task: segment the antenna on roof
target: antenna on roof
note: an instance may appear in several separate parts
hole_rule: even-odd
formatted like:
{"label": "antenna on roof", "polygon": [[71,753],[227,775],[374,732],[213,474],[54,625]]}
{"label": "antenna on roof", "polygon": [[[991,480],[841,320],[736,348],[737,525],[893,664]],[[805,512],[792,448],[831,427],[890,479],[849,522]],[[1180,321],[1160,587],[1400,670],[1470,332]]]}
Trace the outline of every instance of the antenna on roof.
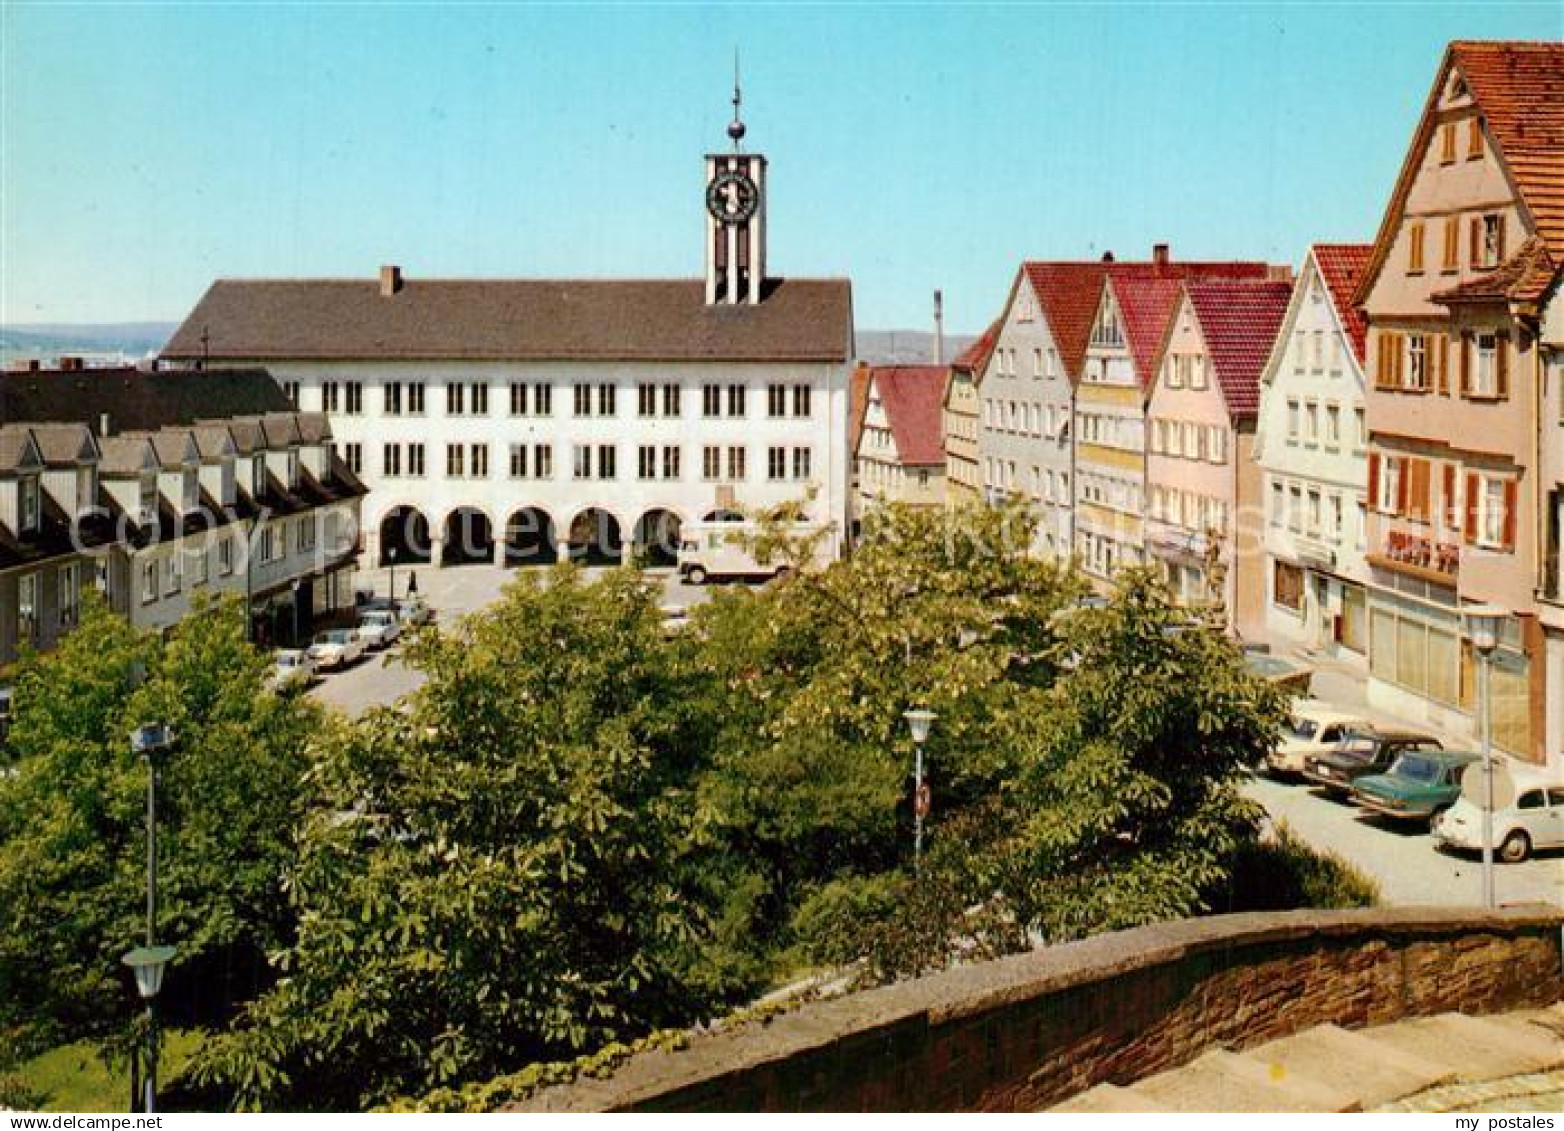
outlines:
{"label": "antenna on roof", "polygon": [[728,127],[727,131],[734,144],[735,152],[740,152],[742,148],[742,140],[747,130],[741,118],[741,107],[742,97],[741,93],[739,48],[735,45],[734,56],[734,91],[732,101],[734,112],[733,120]]}

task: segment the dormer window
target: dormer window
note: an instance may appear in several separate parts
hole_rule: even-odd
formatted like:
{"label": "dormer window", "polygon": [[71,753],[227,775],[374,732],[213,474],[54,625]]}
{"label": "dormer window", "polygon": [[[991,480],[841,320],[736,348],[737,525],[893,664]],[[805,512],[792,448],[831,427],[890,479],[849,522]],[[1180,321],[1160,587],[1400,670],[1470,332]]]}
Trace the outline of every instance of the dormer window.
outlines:
{"label": "dormer window", "polygon": [[143,526],[150,526],[156,521],[157,511],[157,486],[155,472],[141,475],[139,486],[139,523]]}
{"label": "dormer window", "polygon": [[19,506],[18,510],[20,531],[24,533],[34,532],[38,529],[40,520],[40,489],[38,477],[32,476],[24,476],[19,481]]}
{"label": "dormer window", "polygon": [[221,504],[226,507],[231,507],[235,504],[236,486],[235,464],[233,458],[224,458],[221,464],[220,478]]}
{"label": "dormer window", "polygon": [[182,473],[181,492],[183,513],[190,514],[199,508],[199,486],[198,473],[195,468],[186,468]]}
{"label": "dormer window", "polygon": [[264,457],[258,455],[252,458],[252,496],[258,498],[264,494],[266,482],[266,470]]}
{"label": "dormer window", "polygon": [[1092,338],[1092,345],[1113,348],[1122,347],[1124,343],[1115,309],[1110,306],[1103,308]]}

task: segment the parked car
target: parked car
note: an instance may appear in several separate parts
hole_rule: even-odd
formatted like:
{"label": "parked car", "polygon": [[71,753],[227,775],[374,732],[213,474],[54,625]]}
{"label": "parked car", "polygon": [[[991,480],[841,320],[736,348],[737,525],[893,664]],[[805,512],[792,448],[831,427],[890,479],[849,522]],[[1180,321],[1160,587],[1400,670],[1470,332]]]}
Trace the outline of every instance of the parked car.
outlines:
{"label": "parked car", "polygon": [[401,633],[401,623],[397,613],[391,609],[371,609],[360,616],[357,632],[366,649],[371,650],[380,650],[388,647],[398,639]]}
{"label": "parked car", "polygon": [[1387,773],[1366,775],[1357,779],[1353,788],[1353,800],[1360,806],[1389,817],[1410,820],[1431,820],[1455,803],[1461,795],[1462,778],[1470,765],[1480,760],[1480,754],[1439,750],[1409,750],[1401,754]]}
{"label": "parked car", "polygon": [[[1493,848],[1498,859],[1511,863],[1524,862],[1536,848],[1564,847],[1564,785],[1528,785],[1520,786],[1511,804],[1495,807],[1493,814]],[[1481,807],[1463,795],[1433,825],[1434,840],[1439,847],[1481,851],[1483,836],[1483,812]]]}
{"label": "parked car", "polygon": [[267,681],[274,691],[282,692],[306,688],[316,677],[316,665],[308,651],[301,649],[283,649],[275,651],[273,668]]}
{"label": "parked car", "polygon": [[419,597],[417,595],[395,602],[395,610],[401,623],[405,626],[414,627],[430,623],[434,618],[433,610]]}
{"label": "parked car", "polygon": [[365,647],[357,629],[331,629],[317,635],[307,651],[318,670],[339,669],[357,662],[364,655]]}
{"label": "parked car", "polygon": [[1293,705],[1292,718],[1284,725],[1280,744],[1266,756],[1266,765],[1274,775],[1300,775],[1305,771],[1307,757],[1327,754],[1350,732],[1363,729],[1369,724],[1360,716],[1318,700],[1300,700]]}
{"label": "parked car", "polygon": [[1442,744],[1434,737],[1420,732],[1366,727],[1352,730],[1329,752],[1305,757],[1304,777],[1336,794],[1347,796],[1357,778],[1387,771],[1403,752],[1442,749]]}

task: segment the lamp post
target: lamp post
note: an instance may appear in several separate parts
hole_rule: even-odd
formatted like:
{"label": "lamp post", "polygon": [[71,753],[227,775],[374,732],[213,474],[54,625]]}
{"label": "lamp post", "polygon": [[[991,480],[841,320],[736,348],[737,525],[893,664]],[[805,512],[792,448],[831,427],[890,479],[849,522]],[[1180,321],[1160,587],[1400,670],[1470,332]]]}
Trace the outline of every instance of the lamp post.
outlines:
{"label": "lamp post", "polygon": [[924,820],[929,810],[929,791],[924,780],[924,744],[927,740],[936,714],[926,709],[918,708],[904,712],[904,717],[908,723],[915,746],[914,789],[914,836],[915,872],[921,872],[921,856]]}
{"label": "lamp post", "polygon": [[394,607],[395,601],[395,568],[398,555],[398,551],[396,545],[392,545],[387,548],[386,555],[390,570],[389,579],[390,599]]}
{"label": "lamp post", "polygon": [[148,779],[146,821],[146,920],[144,945],[126,954],[121,960],[135,971],[139,994],[146,1003],[148,1026],[145,1058],[143,1111],[151,1113],[155,1110],[157,1039],[155,1000],[161,986],[164,969],[175,953],[175,948],[156,944],[157,892],[156,795],[161,765],[176,743],[173,731],[164,722],[140,726],[131,735],[132,751],[148,762]]}
{"label": "lamp post", "polygon": [[1482,843],[1482,890],[1483,906],[1490,909],[1496,906],[1495,880],[1493,850],[1494,768],[1492,751],[1491,702],[1491,678],[1492,656],[1497,646],[1501,626],[1509,612],[1501,606],[1485,604],[1464,607],[1462,611],[1472,645],[1479,653],[1481,662],[1479,700],[1483,782]]}

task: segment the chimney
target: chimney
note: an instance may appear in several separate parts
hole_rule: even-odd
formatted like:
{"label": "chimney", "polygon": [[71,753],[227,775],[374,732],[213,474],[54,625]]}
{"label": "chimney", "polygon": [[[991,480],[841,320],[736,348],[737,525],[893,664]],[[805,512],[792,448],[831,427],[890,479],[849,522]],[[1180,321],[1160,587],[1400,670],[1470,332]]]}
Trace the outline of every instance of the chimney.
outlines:
{"label": "chimney", "polygon": [[395,265],[385,265],[380,268],[380,293],[382,297],[389,297],[397,293],[402,289],[403,283],[401,268]]}
{"label": "chimney", "polygon": [[943,365],[943,297],[941,289],[935,289],[933,297],[934,331],[933,350],[933,361],[936,366]]}
{"label": "chimney", "polygon": [[108,412],[100,413],[98,430],[100,437],[108,437],[111,433],[111,418]]}
{"label": "chimney", "polygon": [[1161,267],[1167,266],[1170,260],[1169,247],[1168,243],[1155,243],[1152,249],[1152,260],[1155,265]]}
{"label": "chimney", "polygon": [[1114,253],[1110,250],[1103,252],[1101,258],[1101,262],[1106,263],[1111,263],[1115,262],[1115,258]]}
{"label": "chimney", "polygon": [[77,372],[82,370],[84,366],[82,357],[78,356],[63,356],[59,358],[59,370],[67,372]]}
{"label": "chimney", "polygon": [[1267,268],[1266,277],[1268,281],[1289,283],[1293,283],[1293,271],[1290,265],[1269,264]]}

